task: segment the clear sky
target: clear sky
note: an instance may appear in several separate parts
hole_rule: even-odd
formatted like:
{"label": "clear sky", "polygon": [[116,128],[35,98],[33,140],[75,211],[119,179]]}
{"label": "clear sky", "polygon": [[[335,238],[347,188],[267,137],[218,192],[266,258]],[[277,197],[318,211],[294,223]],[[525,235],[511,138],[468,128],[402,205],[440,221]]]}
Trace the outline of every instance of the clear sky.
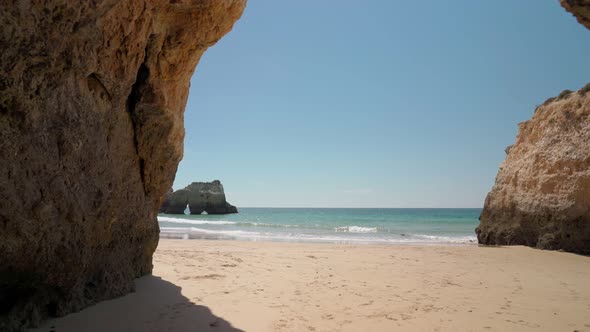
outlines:
{"label": "clear sky", "polygon": [[471,0],[373,1],[296,1],[250,0],[243,16],[230,33],[205,53],[192,80],[185,116],[186,137],[184,159],[179,166],[174,188],[179,189],[194,181],[222,180],[230,203],[246,207],[481,207],[504,157],[504,148],[514,142],[518,123],[530,118],[536,105],[566,89],[577,90],[590,80],[590,33],[560,7],[557,0],[520,0],[476,1]]}

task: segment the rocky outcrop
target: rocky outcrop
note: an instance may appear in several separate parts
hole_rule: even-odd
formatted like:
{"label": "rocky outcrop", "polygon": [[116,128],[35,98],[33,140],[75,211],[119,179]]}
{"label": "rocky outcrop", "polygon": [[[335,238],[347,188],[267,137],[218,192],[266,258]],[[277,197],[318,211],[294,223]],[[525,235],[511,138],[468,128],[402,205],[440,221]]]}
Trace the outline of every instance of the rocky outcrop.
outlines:
{"label": "rocky outcrop", "polygon": [[[548,99],[544,104],[537,108],[532,119],[519,125],[519,132],[516,143],[506,149],[507,157],[501,166],[493,188],[486,198],[480,220],[480,224],[476,231],[479,242],[483,244],[521,244],[546,249],[559,249],[590,255],[590,83],[576,93],[565,89],[558,97]],[[579,23],[590,29],[590,0],[560,0],[561,5],[576,17]]]}
{"label": "rocky outcrop", "polygon": [[583,25],[590,30],[590,0],[560,0],[561,5],[568,11],[574,15],[577,19],[579,23]]}
{"label": "rocky outcrop", "polygon": [[537,108],[531,120],[519,124],[519,132],[515,144],[510,148],[506,159],[501,166],[492,191],[488,194],[476,233],[480,243],[500,245],[521,244],[546,249],[561,249],[572,252],[590,254],[590,84],[577,92],[565,91],[556,98],[552,98]]}
{"label": "rocky outcrop", "polygon": [[205,212],[208,214],[225,214],[238,213],[237,208],[227,202],[223,186],[219,180],[215,180],[211,182],[194,182],[183,189],[174,192],[166,198],[162,205],[160,212],[168,214],[183,214],[188,204],[191,214],[201,214]]}
{"label": "rocky outcrop", "polygon": [[229,31],[244,9],[246,0],[167,0],[13,1],[0,2],[0,156],[0,312],[0,330],[7,331],[30,323],[34,324],[47,315],[63,315],[101,300],[121,295],[133,290],[133,278],[151,272],[153,254],[158,242],[157,213],[162,197],[171,186],[183,149],[183,115],[191,76],[203,52]]}

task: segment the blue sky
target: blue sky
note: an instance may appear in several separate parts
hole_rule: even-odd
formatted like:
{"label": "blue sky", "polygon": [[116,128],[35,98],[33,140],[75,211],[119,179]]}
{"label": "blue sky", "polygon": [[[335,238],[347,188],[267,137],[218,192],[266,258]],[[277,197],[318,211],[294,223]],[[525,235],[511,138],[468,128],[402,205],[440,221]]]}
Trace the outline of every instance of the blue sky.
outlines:
{"label": "blue sky", "polygon": [[250,0],[243,16],[230,33],[205,53],[192,80],[185,116],[186,137],[184,158],[179,167],[173,188],[179,189],[194,181],[222,180],[230,203],[246,207],[481,207],[505,155],[504,148],[514,142],[518,123],[530,119],[536,105],[566,89],[578,89],[590,80],[587,58],[590,53],[590,33],[560,7],[557,0],[439,1],[296,1]]}

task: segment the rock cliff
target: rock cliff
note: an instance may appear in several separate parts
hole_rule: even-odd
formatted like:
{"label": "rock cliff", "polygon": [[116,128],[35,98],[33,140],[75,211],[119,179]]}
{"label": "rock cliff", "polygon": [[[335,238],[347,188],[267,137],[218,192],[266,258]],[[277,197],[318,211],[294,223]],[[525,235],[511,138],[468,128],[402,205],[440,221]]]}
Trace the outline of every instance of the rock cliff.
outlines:
{"label": "rock cliff", "polygon": [[583,25],[590,30],[590,0],[560,0],[561,5],[568,11],[574,15],[577,19],[579,23]]}
{"label": "rock cliff", "polygon": [[158,212],[161,213],[166,213],[164,212],[168,209],[170,202],[170,198],[174,191],[173,192],[173,188],[170,188],[168,192],[165,195],[163,199],[163,201],[160,207]]}
{"label": "rock cliff", "polygon": [[238,213],[237,208],[227,202],[223,186],[218,179],[211,182],[194,182],[183,189],[174,192],[167,196],[161,207],[160,212],[170,214],[183,214],[188,204],[191,214],[201,214],[205,212],[209,214],[225,214]]}
{"label": "rock cliff", "polygon": [[[476,231],[479,242],[483,244],[521,244],[546,249],[558,249],[590,255],[590,83],[576,93],[565,89],[558,97],[549,99],[537,108],[532,119],[519,125],[519,131],[516,143],[506,149],[507,157],[501,166],[493,188],[486,198],[480,220],[480,224]],[[560,0],[561,5],[576,17],[579,23],[590,29],[590,0]]]}
{"label": "rock cliff", "polygon": [[476,231],[479,242],[485,244],[521,244],[546,249],[560,249],[579,253],[590,254],[590,84],[577,92],[565,91],[555,98],[551,98],[537,108],[531,120],[519,124],[519,132],[515,144],[508,149],[506,159],[501,166],[494,187],[488,195],[480,218],[481,222]]}
{"label": "rock cliff", "polygon": [[203,52],[229,31],[244,9],[246,0],[165,0],[22,1],[0,1],[0,163],[0,330],[6,331],[37,322],[46,315],[63,315],[101,300],[122,295],[133,290],[133,279],[150,272],[152,255],[158,243],[157,213],[162,197],[171,186],[183,149],[183,115],[191,76]]}

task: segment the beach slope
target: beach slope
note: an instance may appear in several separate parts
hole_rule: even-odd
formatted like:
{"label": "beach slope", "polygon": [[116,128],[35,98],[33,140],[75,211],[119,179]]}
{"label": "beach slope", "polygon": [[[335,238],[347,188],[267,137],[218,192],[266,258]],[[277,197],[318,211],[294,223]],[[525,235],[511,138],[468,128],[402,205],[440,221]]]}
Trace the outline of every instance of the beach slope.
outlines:
{"label": "beach slope", "polygon": [[104,302],[76,314],[50,321],[36,331],[212,331],[472,331],[590,331],[590,288],[587,281],[590,274],[590,258],[569,253],[545,251],[523,247],[433,246],[384,246],[192,240],[162,240],[154,256],[154,275],[137,280],[137,292],[118,299]]}

